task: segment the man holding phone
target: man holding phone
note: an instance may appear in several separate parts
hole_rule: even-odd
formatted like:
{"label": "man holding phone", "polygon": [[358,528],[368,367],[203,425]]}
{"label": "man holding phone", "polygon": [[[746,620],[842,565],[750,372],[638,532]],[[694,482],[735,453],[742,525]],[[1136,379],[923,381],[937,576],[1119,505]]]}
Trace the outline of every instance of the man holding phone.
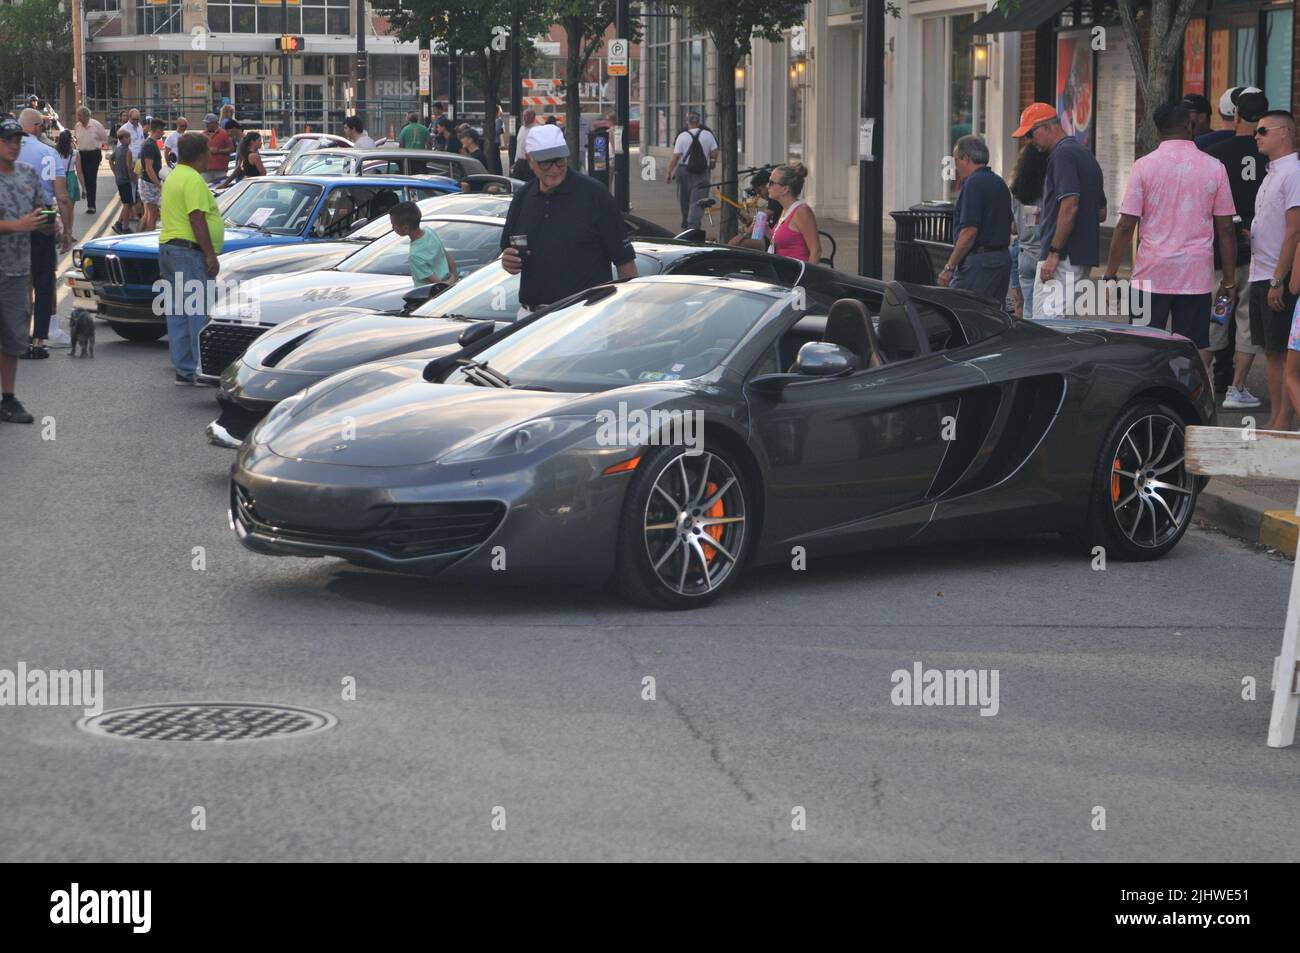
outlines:
{"label": "man holding phone", "polygon": [[568,173],[569,147],[559,126],[534,127],[528,138],[528,164],[535,177],[511,202],[502,236],[502,266],[508,273],[521,275],[519,296],[521,315],[611,280],[610,265],[616,266],[618,279],[637,277],[635,258],[620,211],[610,191],[588,175]]}
{"label": "man holding phone", "polygon": [[2,119],[0,123],[0,422],[33,423],[33,417],[15,397],[15,382],[18,357],[27,352],[30,315],[28,308],[28,285],[31,268],[31,234],[38,231],[52,237],[58,229],[45,212],[45,192],[38,174],[31,166],[17,160],[25,133],[19,123],[11,119]]}

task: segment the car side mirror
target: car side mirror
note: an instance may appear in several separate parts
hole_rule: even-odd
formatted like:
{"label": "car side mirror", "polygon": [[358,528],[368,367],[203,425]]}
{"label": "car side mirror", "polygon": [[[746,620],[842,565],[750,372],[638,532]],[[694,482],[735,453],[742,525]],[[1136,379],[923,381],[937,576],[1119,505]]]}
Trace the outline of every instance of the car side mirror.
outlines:
{"label": "car side mirror", "polygon": [[860,368],[861,362],[857,355],[847,348],[837,344],[813,341],[805,343],[799,350],[795,364],[795,372],[802,376],[829,377],[846,375]]}
{"label": "car side mirror", "polygon": [[368,223],[370,219],[364,217],[359,219],[353,224],[349,230],[349,234],[354,233]]}
{"label": "car side mirror", "polygon": [[799,375],[791,373],[774,373],[755,377],[748,382],[747,387],[751,391],[763,396],[778,399],[787,386],[805,379]]}
{"label": "car side mirror", "polygon": [[484,339],[494,333],[496,326],[494,321],[488,320],[474,323],[463,329],[457,339],[460,346],[464,348]]}
{"label": "car side mirror", "polygon": [[407,312],[412,311],[449,287],[447,283],[439,282],[416,286],[406,293],[403,297],[404,306],[402,311]]}

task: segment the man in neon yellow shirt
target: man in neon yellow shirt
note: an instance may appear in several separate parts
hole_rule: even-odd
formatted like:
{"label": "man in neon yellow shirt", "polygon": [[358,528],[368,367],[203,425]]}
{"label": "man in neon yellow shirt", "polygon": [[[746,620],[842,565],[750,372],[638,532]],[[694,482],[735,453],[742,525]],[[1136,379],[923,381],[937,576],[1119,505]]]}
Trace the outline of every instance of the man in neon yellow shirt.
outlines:
{"label": "man in neon yellow shirt", "polygon": [[207,322],[208,281],[217,277],[219,269],[217,256],[223,248],[224,227],[216,202],[203,176],[209,161],[209,142],[202,133],[188,132],[180,137],[177,148],[178,162],[163,184],[161,205],[160,260],[161,279],[155,285],[154,313],[166,314],[170,350],[177,385],[194,384],[199,352],[199,334]]}

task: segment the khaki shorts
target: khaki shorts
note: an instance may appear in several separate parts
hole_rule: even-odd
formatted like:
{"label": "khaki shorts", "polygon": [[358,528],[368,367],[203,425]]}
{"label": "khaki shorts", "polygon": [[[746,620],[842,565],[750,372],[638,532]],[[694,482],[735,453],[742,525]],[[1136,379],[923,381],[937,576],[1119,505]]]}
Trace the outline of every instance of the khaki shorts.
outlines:
{"label": "khaki shorts", "polygon": [[[1236,282],[1238,298],[1235,310],[1236,351],[1240,353],[1262,354],[1265,349],[1252,343],[1249,314],[1249,263],[1236,268]],[[1229,321],[1221,325],[1211,321],[1209,327],[1209,341],[1210,349],[1217,352],[1226,348],[1229,342],[1228,337]]]}
{"label": "khaki shorts", "polygon": [[26,352],[29,342],[30,316],[28,307],[30,275],[14,276],[0,275],[0,353],[11,355],[19,355]]}

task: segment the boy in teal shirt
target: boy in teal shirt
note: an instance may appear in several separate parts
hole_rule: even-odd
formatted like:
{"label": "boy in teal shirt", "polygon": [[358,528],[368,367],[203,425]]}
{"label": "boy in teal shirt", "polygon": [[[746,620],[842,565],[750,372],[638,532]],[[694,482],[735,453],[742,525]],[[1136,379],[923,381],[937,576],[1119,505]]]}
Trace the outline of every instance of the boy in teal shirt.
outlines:
{"label": "boy in teal shirt", "polygon": [[409,259],[412,278],[416,286],[438,282],[453,284],[458,280],[458,271],[453,257],[445,248],[434,229],[421,229],[421,213],[415,202],[402,202],[392,208],[389,213],[394,232],[398,235],[410,238]]}

